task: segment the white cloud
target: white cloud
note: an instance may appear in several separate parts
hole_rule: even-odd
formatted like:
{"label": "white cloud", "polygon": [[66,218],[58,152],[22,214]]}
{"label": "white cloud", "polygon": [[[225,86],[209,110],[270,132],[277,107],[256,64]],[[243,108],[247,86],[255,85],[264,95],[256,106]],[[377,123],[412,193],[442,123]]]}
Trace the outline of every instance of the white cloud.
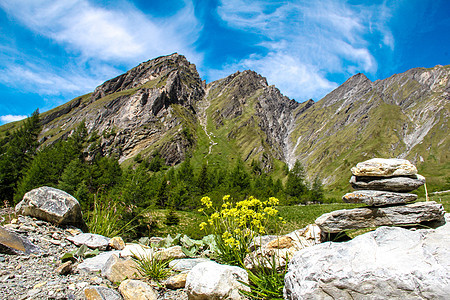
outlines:
{"label": "white cloud", "polygon": [[[267,77],[268,81],[280,88],[283,93],[300,101],[313,97],[317,100],[336,87],[337,83],[330,81],[327,76],[331,73],[339,73],[350,76],[357,72],[363,72],[374,75],[377,71],[377,63],[370,49],[372,41],[366,39],[371,31],[375,31],[383,37],[376,44],[382,43],[392,49],[394,44],[393,36],[385,24],[389,17],[389,11],[385,5],[357,6],[351,6],[345,2],[331,1],[277,1],[223,0],[218,9],[219,16],[231,27],[256,33],[265,40],[259,46],[266,49],[264,56],[258,55],[252,55],[225,68],[230,69],[240,69],[251,68]],[[216,71],[211,74],[221,73]]]}
{"label": "white cloud", "polygon": [[27,118],[27,116],[25,115],[2,115],[4,116],[0,116],[0,121],[3,125],[4,124],[12,122],[21,120]]}

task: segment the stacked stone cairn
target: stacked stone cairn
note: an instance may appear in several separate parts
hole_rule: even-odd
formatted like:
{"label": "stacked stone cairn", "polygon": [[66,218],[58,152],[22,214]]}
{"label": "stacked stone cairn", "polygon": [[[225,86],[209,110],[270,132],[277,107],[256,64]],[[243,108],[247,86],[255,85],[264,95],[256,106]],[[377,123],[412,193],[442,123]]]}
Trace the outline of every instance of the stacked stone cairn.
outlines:
{"label": "stacked stone cairn", "polygon": [[416,167],[407,160],[401,159],[389,159],[375,158],[359,163],[351,169],[353,175],[350,180],[350,184],[356,191],[343,195],[343,201],[349,203],[366,203],[366,207],[333,211],[317,218],[315,222],[324,232],[335,233],[351,229],[359,229],[382,226],[415,226],[421,224],[430,226],[444,222],[444,209],[442,205],[432,201],[412,203],[417,199],[417,195],[409,193],[425,184],[425,177],[418,174]]}

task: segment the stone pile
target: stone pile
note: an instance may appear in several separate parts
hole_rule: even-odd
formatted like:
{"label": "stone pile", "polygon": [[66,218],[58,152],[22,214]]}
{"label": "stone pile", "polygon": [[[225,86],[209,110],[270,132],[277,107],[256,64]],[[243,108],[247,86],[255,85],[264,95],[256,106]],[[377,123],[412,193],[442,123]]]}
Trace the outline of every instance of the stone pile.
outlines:
{"label": "stone pile", "polygon": [[351,185],[356,191],[343,195],[343,201],[349,203],[365,203],[367,207],[335,211],[323,215],[316,219],[315,223],[325,232],[336,233],[344,230],[383,226],[405,226],[416,225],[424,223],[443,222],[445,213],[442,205],[432,201],[411,203],[417,199],[417,195],[408,193],[425,184],[425,178],[417,173],[416,167],[407,160],[401,159],[389,159],[375,158],[359,163],[351,169],[353,175],[350,180]]}

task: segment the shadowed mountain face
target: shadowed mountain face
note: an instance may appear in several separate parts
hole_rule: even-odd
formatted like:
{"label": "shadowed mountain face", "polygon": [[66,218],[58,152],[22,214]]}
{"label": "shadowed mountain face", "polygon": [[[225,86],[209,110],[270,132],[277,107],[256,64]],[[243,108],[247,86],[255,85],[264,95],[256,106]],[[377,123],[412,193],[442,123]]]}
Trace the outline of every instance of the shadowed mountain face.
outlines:
{"label": "shadowed mountain face", "polygon": [[450,66],[438,66],[430,69],[416,68],[380,81],[371,82],[364,74],[357,74],[318,102],[310,101],[298,103],[282,95],[276,87],[268,85],[266,79],[253,71],[238,72],[222,79],[206,84],[202,81],[194,65],[188,62],[183,55],[174,54],[145,62],[125,73],[100,85],[94,92],[77,98],[42,115],[44,127],[40,140],[50,143],[69,135],[76,126],[84,120],[89,132],[97,131],[101,138],[101,150],[103,155],[115,155],[123,164],[139,154],[144,158],[158,150],[168,165],[178,164],[188,155],[198,162],[206,160],[211,164],[227,163],[239,158],[249,163],[254,160],[260,162],[263,169],[270,172],[280,161],[292,166],[298,158],[303,162],[311,178],[317,176],[324,179],[324,183],[333,187],[347,186],[346,180],[350,167],[357,162],[374,157],[396,157],[407,158],[417,165],[423,174],[443,178],[449,173],[449,153],[448,124],[450,83],[449,82]]}

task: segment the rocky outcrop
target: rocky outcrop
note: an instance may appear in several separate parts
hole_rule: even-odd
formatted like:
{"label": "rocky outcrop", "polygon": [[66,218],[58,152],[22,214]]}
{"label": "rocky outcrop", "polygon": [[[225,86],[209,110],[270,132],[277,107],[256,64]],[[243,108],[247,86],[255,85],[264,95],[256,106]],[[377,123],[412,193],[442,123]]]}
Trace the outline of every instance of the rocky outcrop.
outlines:
{"label": "rocky outcrop", "polygon": [[450,257],[448,253],[450,246],[450,222],[445,225],[434,230],[425,229],[413,231],[396,227],[381,227],[374,231],[359,236],[348,242],[338,243],[329,242],[306,248],[296,253],[290,262],[285,278],[284,299],[447,299],[450,292],[450,275],[448,271],[450,266]]}
{"label": "rocky outcrop", "polygon": [[27,216],[32,216],[42,220],[48,221],[58,225],[71,224],[84,230],[88,229],[83,220],[80,204],[74,197],[63,191],[53,188],[44,186],[33,190],[25,194],[22,201],[17,204],[15,208],[16,213]]}

